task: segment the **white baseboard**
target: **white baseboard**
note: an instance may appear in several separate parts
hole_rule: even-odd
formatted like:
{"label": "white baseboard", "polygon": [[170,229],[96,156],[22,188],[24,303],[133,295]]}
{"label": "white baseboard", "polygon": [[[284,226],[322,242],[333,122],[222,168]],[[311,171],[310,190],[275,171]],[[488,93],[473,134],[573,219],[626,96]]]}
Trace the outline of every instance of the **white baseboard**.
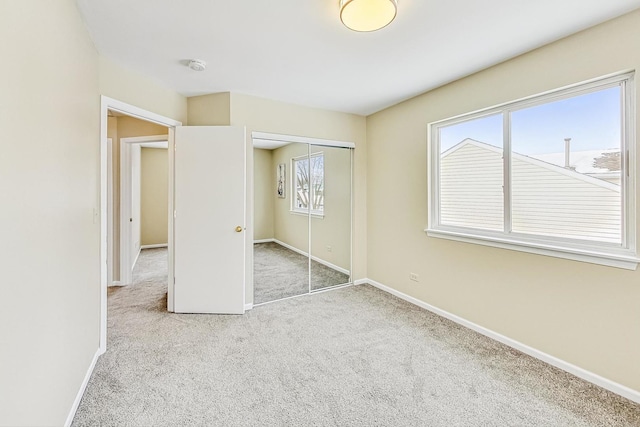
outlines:
{"label": "white baseboard", "polygon": [[271,238],[272,239],[266,239],[254,240],[254,244],[264,243],[268,243],[275,242],[275,239]]}
{"label": "white baseboard", "polygon": [[87,386],[93,372],[98,359],[102,353],[99,348],[95,354],[90,364],[87,372],[82,383],[74,401],[70,411],[64,425],[65,427],[69,427],[72,423],[78,408]]}
{"label": "white baseboard", "polygon": [[640,403],[640,391],[635,390],[610,380],[565,361],[536,349],[498,333],[434,306],[370,279],[359,279],[354,284],[360,284],[367,283],[373,286],[438,315],[504,344],[515,349],[576,376],[584,380],[594,384],[637,403]]}
{"label": "white baseboard", "polygon": [[146,249],[163,248],[167,248],[169,244],[165,243],[163,244],[159,244],[143,245],[142,244],[141,249]]}
{"label": "white baseboard", "polygon": [[253,303],[247,303],[244,305],[244,309],[245,311],[253,309]]}
{"label": "white baseboard", "polygon": [[117,286],[121,287],[125,285],[120,281],[113,281],[110,286]]}
{"label": "white baseboard", "polygon": [[[314,256],[311,256],[311,259],[334,270],[335,270],[347,275],[350,275],[350,272],[348,270],[333,264]],[[276,239],[272,241],[284,247],[300,254],[304,256],[308,256],[308,253]]]}
{"label": "white baseboard", "polygon": [[371,280],[364,278],[366,279],[360,279],[353,281],[354,285],[359,285],[366,284],[372,281],[369,281]]}

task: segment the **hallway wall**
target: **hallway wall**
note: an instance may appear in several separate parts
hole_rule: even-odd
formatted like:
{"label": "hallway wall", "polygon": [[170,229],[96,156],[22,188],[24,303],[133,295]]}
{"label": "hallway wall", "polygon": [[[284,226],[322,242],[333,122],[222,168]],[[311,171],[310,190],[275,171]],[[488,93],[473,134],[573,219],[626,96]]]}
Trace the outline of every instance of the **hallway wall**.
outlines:
{"label": "hallway wall", "polygon": [[141,242],[143,246],[147,245],[168,244],[168,150],[164,148],[151,148],[143,147],[141,156]]}

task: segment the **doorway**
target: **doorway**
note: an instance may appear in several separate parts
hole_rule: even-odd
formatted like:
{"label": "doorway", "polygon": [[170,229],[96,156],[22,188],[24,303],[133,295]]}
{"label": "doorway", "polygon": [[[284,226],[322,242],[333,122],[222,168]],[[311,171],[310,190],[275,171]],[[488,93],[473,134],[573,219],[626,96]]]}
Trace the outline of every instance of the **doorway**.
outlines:
{"label": "doorway", "polygon": [[[119,254],[120,286],[132,285],[133,278],[132,274],[139,256],[142,250],[168,247],[168,172],[169,168],[168,155],[168,134],[120,138],[120,198],[119,233],[114,233],[114,237],[119,237],[120,249]],[[121,131],[123,127],[131,133],[145,133],[168,130],[165,128],[151,124],[142,125],[143,121],[119,118],[117,130]],[[127,120],[126,127],[121,125],[123,120]]]}
{"label": "doorway", "polygon": [[[167,142],[168,169],[167,206],[166,216],[168,223],[167,231],[168,271],[166,281],[168,290],[167,297],[167,308],[172,312],[172,291],[173,279],[173,260],[172,239],[173,219],[170,213],[174,211],[173,200],[173,175],[171,171],[175,127],[180,126],[180,122],[107,97],[101,96],[101,136],[100,140],[101,172],[101,285],[100,352],[105,353],[107,342],[107,289],[109,285],[121,285],[122,262],[120,235],[122,217],[119,213],[121,201],[120,189],[122,185],[120,173],[120,159],[123,148],[119,146],[117,127],[114,135],[114,117],[124,117],[144,123],[147,128],[146,135],[166,134],[164,138]],[[120,135],[130,138],[134,137],[128,129]]]}
{"label": "doorway", "polygon": [[[108,180],[108,113],[124,115],[168,129],[168,186],[167,233],[168,271],[166,277],[166,309],[171,312],[244,314],[246,251],[246,225],[248,221],[246,209],[246,141],[244,127],[222,126],[183,126],[179,122],[107,97],[102,97],[100,150],[101,154],[101,325],[100,350],[106,352],[107,332],[107,273],[116,258],[112,253],[119,245],[107,243],[113,238],[115,226],[109,228],[108,224],[116,221],[117,215],[109,217]],[[133,238],[126,249],[135,255],[137,247]],[[128,215],[123,223],[134,223]]]}

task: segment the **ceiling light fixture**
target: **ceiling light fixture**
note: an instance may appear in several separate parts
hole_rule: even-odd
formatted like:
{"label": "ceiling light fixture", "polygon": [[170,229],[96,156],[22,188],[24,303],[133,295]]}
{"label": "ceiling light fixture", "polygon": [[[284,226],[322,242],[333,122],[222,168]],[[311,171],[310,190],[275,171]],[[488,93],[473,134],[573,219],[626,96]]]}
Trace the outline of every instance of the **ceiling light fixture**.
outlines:
{"label": "ceiling light fixture", "polygon": [[341,20],[345,26],[352,30],[360,32],[369,32],[378,30],[387,26],[395,19],[397,12],[397,0],[340,0],[340,16]]}
{"label": "ceiling light fixture", "polygon": [[195,71],[204,71],[206,67],[206,62],[202,60],[194,59],[189,61],[189,65],[188,63],[189,68]]}

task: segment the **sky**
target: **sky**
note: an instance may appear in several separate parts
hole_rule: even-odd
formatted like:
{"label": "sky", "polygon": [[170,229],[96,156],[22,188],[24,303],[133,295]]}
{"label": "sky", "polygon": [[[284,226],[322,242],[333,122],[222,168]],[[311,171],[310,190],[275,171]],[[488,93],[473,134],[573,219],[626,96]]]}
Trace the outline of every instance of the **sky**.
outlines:
{"label": "sky", "polygon": [[[620,147],[621,127],[620,87],[614,87],[595,92],[513,112],[511,121],[512,133],[512,150],[518,153],[528,155],[564,152],[565,147],[564,138],[571,138],[571,151],[600,150]],[[463,123],[441,128],[441,153],[465,139],[470,138],[499,147],[503,147],[502,124],[502,115],[498,114]]]}

